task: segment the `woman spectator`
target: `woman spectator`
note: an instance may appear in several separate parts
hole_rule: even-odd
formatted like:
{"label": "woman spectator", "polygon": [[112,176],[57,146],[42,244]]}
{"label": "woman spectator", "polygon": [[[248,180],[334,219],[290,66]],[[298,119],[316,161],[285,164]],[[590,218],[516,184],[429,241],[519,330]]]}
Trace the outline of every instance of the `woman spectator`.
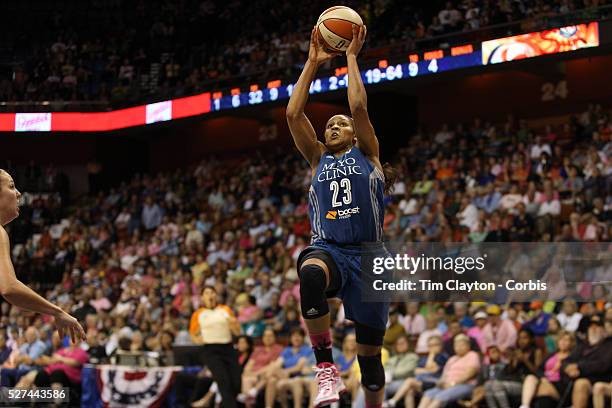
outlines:
{"label": "woman spectator", "polygon": [[262,321],[263,313],[260,308],[256,304],[256,300],[253,296],[243,293],[237,297],[235,302],[238,312],[238,320],[242,328],[242,332],[251,337],[258,338],[261,336],[265,327]]}
{"label": "woman spectator", "polygon": [[[384,366],[386,383],[385,392],[386,395],[392,395],[396,393],[404,383],[407,378],[413,376],[415,368],[417,367],[418,357],[415,353],[409,351],[409,339],[407,335],[403,334],[396,340],[395,347],[395,354],[389,358]],[[365,394],[359,389],[355,406],[365,406]]]}
{"label": "woman spectator", "polygon": [[409,340],[407,335],[403,334],[398,337],[395,343],[395,354],[391,356],[384,368],[385,368],[385,377],[387,384],[385,388],[386,394],[393,395],[402,385],[408,377],[412,377],[417,366],[418,360],[418,356],[413,352],[409,352]]}
{"label": "woman spectator", "polygon": [[428,343],[428,352],[427,356],[421,357],[418,362],[414,372],[415,378],[407,378],[391,399],[385,402],[385,406],[390,407],[394,407],[403,397],[405,408],[414,408],[416,394],[421,392],[434,386],[440,377],[442,370],[449,357],[443,351],[443,345],[441,336],[434,336],[429,338]]}
{"label": "woman spectator", "polygon": [[61,349],[46,359],[45,363],[46,367],[38,372],[34,380],[34,384],[38,387],[67,388],[80,388],[81,380],[81,373],[83,365],[88,362],[89,357],[86,351],[81,348],[79,344],[71,344],[69,346]]}
{"label": "woman spectator", "polygon": [[425,391],[424,395],[419,404],[419,408],[436,408],[448,404],[470,396],[476,384],[476,377],[480,369],[480,360],[478,354],[470,349],[470,343],[468,335],[457,335],[454,341],[455,351],[455,355],[449,359],[444,367],[440,380],[437,382],[435,387]]}
{"label": "woman spectator", "polygon": [[208,286],[202,292],[202,307],[192,314],[189,330],[193,343],[203,345],[203,362],[212,373],[213,378],[217,383],[225,407],[236,407],[236,397],[240,389],[240,369],[237,353],[233,346],[232,335],[240,335],[240,326],[231,309],[225,305],[219,304],[217,298],[217,292],[215,288]]}
{"label": "woman spectator", "polygon": [[500,379],[491,380],[485,383],[487,405],[492,408],[499,407],[503,408],[511,406],[510,403],[513,398],[518,398],[521,394],[523,381],[527,375],[535,373],[542,361],[542,351],[536,347],[533,335],[530,330],[524,329],[519,332],[517,343],[518,348],[508,350],[508,363],[502,374]]}
{"label": "woman spectator", "polygon": [[438,327],[438,319],[433,310],[428,315],[426,321],[426,329],[420,333],[416,344],[415,351],[418,354],[424,354],[428,352],[428,339],[433,336],[443,336]]}
{"label": "woman spectator", "polygon": [[300,315],[296,308],[292,308],[286,307],[285,309],[284,318],[278,330],[279,335],[286,336],[290,334],[293,329],[301,327]]}
{"label": "woman spectator", "polygon": [[567,377],[563,376],[561,371],[563,362],[573,351],[575,344],[575,337],[571,332],[565,331],[559,334],[558,347],[558,351],[548,358],[544,364],[544,369],[542,374],[529,374],[525,379],[522,388],[522,401],[521,408],[529,407],[534,397],[549,397],[558,400],[568,386]]}
{"label": "woman spectator", "polygon": [[236,344],[236,348],[239,355],[238,359],[242,371],[244,368],[250,359],[253,352],[253,341],[251,337],[244,335],[238,337]]}
{"label": "woman spectator", "polygon": [[271,328],[267,328],[264,332],[262,338],[262,345],[255,347],[253,354],[251,358],[244,368],[242,375],[242,392],[238,397],[238,402],[246,402],[247,407],[252,405],[260,390],[266,385],[268,379],[273,373],[275,366],[273,364],[280,355],[283,349],[281,345],[276,342],[276,337],[274,332]]}
{"label": "woman spectator", "polygon": [[300,328],[295,328],[291,330],[290,339],[290,344],[282,352],[279,358],[274,362],[271,374],[268,378],[265,390],[265,401],[266,407],[273,407],[277,396],[280,395],[281,405],[283,408],[287,408],[288,404],[288,396],[290,392],[293,396],[293,404],[294,408],[300,408],[302,405],[302,401],[304,393],[303,383],[300,375],[312,351],[311,347],[305,344],[305,332]]}

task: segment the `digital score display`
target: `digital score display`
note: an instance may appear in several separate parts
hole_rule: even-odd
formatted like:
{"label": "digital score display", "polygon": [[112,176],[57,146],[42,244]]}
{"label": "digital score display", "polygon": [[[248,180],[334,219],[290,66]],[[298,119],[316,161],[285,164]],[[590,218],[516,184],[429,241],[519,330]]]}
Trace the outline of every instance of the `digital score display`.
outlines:
{"label": "digital score display", "polygon": [[[369,69],[361,72],[362,79],[365,85],[370,85],[410,78],[453,70],[478,66],[482,65],[482,51],[478,50],[467,54],[434,58],[442,53],[433,53],[425,56],[425,58],[432,58],[418,61],[386,66],[386,67]],[[236,88],[228,95],[224,95],[219,92],[212,93],[211,111],[218,111],[256,105],[263,103],[287,99],[291,96],[295,84],[282,85],[279,81],[271,81],[264,90],[252,85],[248,92],[239,92]],[[325,93],[347,88],[349,79],[346,69],[339,68],[336,73],[337,75],[315,79],[311,84],[309,94]]]}
{"label": "digital score display", "polygon": [[[215,112],[289,99],[296,84],[283,83],[279,80],[270,80],[265,85],[253,84],[248,89],[235,87],[228,92],[205,92],[201,94],[117,110],[100,112],[36,112],[0,113],[0,131],[47,132],[61,131],[100,132],[158,123]],[[404,63],[389,64],[387,60],[379,60],[378,67],[361,71],[362,80],[368,86],[460,69],[508,62],[521,59],[572,51],[600,45],[599,26],[596,21],[584,24],[556,28],[509,37],[490,40],[477,44],[458,45],[446,50],[432,50],[408,55]],[[318,94],[347,89],[349,81],[346,66],[335,70],[335,75],[316,79],[310,85],[310,94]]]}

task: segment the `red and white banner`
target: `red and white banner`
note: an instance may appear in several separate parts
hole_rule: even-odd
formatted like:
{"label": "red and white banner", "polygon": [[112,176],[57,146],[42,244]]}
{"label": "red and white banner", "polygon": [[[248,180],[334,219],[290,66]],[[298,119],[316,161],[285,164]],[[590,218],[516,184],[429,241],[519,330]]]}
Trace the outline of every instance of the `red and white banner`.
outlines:
{"label": "red and white banner", "polygon": [[15,131],[51,131],[51,123],[52,113],[15,113]]}
{"label": "red and white banner", "polygon": [[146,105],[146,124],[150,124],[163,121],[167,121],[172,119],[172,102],[170,99],[169,101],[165,101]]}
{"label": "red and white banner", "polygon": [[150,407],[155,408],[161,406],[171,389],[176,373],[181,371],[182,367],[165,367],[139,368],[124,366],[103,365],[96,367],[99,392],[103,405],[110,408],[137,407],[146,408]]}
{"label": "red and white banner", "polygon": [[59,132],[96,132],[109,131],[150,124],[158,122],[172,120],[205,114],[211,111],[211,102],[210,93],[206,93],[145,105],[105,112],[72,112],[18,113],[0,113],[0,132],[8,131]]}

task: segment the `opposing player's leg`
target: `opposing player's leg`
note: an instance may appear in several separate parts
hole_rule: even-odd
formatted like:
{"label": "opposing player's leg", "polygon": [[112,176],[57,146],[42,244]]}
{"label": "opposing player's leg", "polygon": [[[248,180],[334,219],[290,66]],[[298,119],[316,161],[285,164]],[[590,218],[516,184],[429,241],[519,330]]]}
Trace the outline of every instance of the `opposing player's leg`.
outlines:
{"label": "opposing player's leg", "polygon": [[317,363],[316,372],[316,380],[318,384],[318,392],[314,402],[315,407],[332,403],[339,400],[339,392],[344,388],[337,368],[333,363],[331,333],[330,329],[331,321],[327,299],[332,294],[340,289],[342,281],[341,277],[333,260],[329,254],[322,250],[312,250],[299,261],[300,297],[302,315],[305,321]]}
{"label": "opposing player's leg", "polygon": [[361,383],[365,394],[366,408],[378,408],[382,407],[384,396],[385,374],[381,359],[381,352],[385,330],[379,329],[355,322],[357,345],[358,360],[361,374]]}

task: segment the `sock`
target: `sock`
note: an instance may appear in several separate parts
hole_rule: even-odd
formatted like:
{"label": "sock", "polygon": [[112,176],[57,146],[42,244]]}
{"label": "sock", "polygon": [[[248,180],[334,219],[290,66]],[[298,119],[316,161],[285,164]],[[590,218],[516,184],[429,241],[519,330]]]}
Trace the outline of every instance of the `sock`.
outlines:
{"label": "sock", "polygon": [[315,356],[317,364],[324,362],[333,363],[332,350],[331,333],[329,329],[321,333],[310,333],[310,338]]}

